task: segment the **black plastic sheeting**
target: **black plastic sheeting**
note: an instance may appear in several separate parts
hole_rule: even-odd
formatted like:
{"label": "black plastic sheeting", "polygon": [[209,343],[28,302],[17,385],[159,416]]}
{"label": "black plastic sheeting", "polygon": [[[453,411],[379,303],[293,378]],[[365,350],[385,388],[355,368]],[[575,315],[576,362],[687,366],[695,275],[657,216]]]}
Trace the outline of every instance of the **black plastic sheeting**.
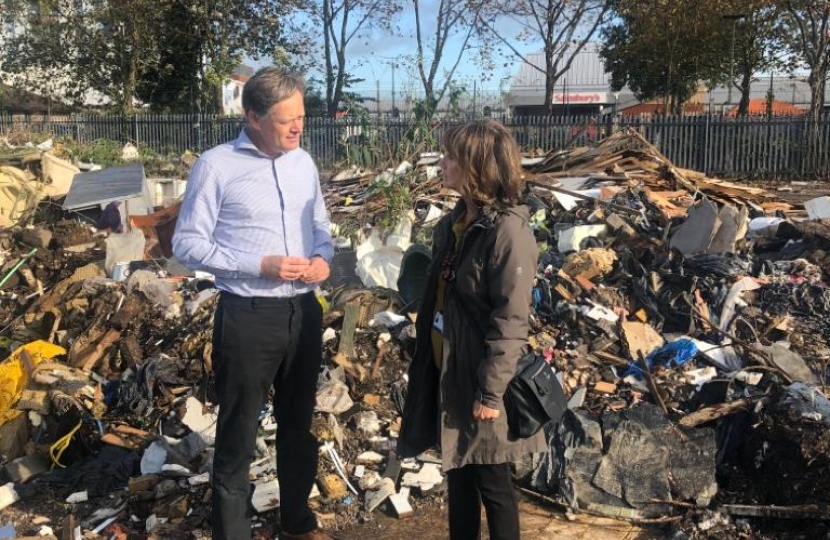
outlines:
{"label": "black plastic sheeting", "polygon": [[637,509],[647,516],[657,516],[665,513],[665,505],[653,501],[689,501],[706,506],[718,490],[715,475],[717,449],[715,431],[710,428],[684,428],[671,423],[655,405],[643,403],[628,410],[603,414],[600,422],[592,421],[579,412],[569,411],[561,423],[549,426],[547,431],[551,452],[542,459],[533,474],[532,484],[538,491],[560,495],[571,507],[588,509],[598,505]]}

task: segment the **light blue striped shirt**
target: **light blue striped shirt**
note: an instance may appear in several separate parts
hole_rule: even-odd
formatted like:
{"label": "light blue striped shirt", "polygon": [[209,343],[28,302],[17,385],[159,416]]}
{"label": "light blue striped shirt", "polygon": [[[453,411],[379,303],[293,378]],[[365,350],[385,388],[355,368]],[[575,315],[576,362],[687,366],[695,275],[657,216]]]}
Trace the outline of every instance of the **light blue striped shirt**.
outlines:
{"label": "light blue striped shirt", "polygon": [[330,224],[320,186],[318,171],[310,155],[299,148],[272,159],[258,150],[243,129],[236,140],[218,146],[204,153],[196,162],[191,170],[173,238],[173,253],[186,267],[214,274],[218,289],[242,296],[287,297],[301,294],[315,288],[300,281],[270,280],[260,276],[261,259],[267,255],[307,257],[319,255],[329,262],[333,255],[333,245],[330,233]]}

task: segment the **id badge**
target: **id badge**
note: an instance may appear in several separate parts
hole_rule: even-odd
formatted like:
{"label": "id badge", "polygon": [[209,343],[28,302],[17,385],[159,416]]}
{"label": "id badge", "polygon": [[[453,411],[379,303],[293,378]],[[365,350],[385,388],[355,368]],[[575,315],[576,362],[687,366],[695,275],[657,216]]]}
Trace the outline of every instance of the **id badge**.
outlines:
{"label": "id badge", "polygon": [[443,335],[444,327],[444,321],[442,312],[439,311],[435,313],[432,324],[433,328]]}

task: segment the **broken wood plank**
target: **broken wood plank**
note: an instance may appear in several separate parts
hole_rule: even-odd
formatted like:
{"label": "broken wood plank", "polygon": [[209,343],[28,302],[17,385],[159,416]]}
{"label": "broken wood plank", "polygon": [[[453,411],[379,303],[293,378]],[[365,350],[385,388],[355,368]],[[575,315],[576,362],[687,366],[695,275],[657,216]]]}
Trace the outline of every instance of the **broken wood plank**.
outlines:
{"label": "broken wood plank", "polygon": [[660,212],[663,219],[663,223],[666,224],[670,223],[672,219],[679,217],[685,217],[687,213],[687,209],[676,206],[659,192],[653,191],[646,186],[643,191],[650,202],[655,205]]}
{"label": "broken wood plank", "polygon": [[347,356],[343,353],[339,352],[333,357],[333,361],[338,365],[344,368],[347,374],[358,381],[363,381],[366,377],[367,370],[362,365],[351,362]]}
{"label": "broken wood plank", "polygon": [[707,303],[703,299],[699,288],[696,288],[694,292],[695,303],[699,311],[704,319],[703,325],[704,329],[710,330],[711,328],[707,321],[709,320],[710,316],[709,308]]}
{"label": "broken wood plank", "polygon": [[564,285],[560,283],[553,287],[553,290],[557,292],[565,301],[569,302],[573,302],[575,299],[574,294],[573,296]]}
{"label": "broken wood plank", "polygon": [[615,384],[604,381],[600,381],[594,384],[594,391],[598,393],[607,394],[612,394],[616,393],[617,389]]}
{"label": "broken wood plank", "polygon": [[604,351],[599,350],[591,351],[591,354],[604,361],[620,366],[626,366],[630,363],[623,358]]}
{"label": "broken wood plank", "polygon": [[748,410],[754,403],[751,399],[743,398],[730,402],[717,404],[691,413],[680,419],[680,425],[688,427],[694,427],[738,412],[744,410]]}
{"label": "broken wood plank", "polygon": [[79,363],[82,363],[82,370],[88,372],[92,370],[105,355],[114,344],[119,340],[121,335],[120,331],[114,329],[110,329],[106,333],[94,346],[91,350],[85,351],[87,354],[79,357]]}
{"label": "broken wood plank", "polygon": [[830,519],[830,512],[826,509],[814,504],[787,506],[763,505],[746,505],[728,504],[720,506],[720,509],[723,513],[735,516],[745,516],[788,519]]}
{"label": "broken wood plank", "polygon": [[342,354],[347,358],[352,358],[355,353],[354,335],[358,322],[360,311],[360,305],[356,303],[347,303],[344,309],[344,317],[338,349],[338,355]]}
{"label": "broken wood plank", "polygon": [[124,424],[118,424],[113,427],[113,430],[117,432],[122,434],[127,435],[138,437],[149,440],[155,440],[155,435],[147,431]]}
{"label": "broken wood plank", "polygon": [[638,350],[637,354],[640,365],[649,388],[654,399],[665,415],[668,415],[668,411],[659,389],[651,374],[642,351]]}
{"label": "broken wood plank", "polygon": [[380,347],[376,358],[374,362],[370,376],[371,379],[377,379],[379,374],[379,370],[384,356],[388,348],[388,342],[383,342]]}
{"label": "broken wood plank", "polygon": [[113,446],[130,450],[140,450],[141,445],[128,440],[113,433],[107,433],[100,437],[100,443],[107,444]]}

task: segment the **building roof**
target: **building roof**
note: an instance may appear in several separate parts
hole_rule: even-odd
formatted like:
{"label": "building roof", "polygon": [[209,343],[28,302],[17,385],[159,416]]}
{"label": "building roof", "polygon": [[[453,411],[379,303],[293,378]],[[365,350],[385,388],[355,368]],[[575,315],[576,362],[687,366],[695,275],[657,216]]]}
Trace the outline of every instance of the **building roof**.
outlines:
{"label": "building roof", "polygon": [[[589,42],[576,55],[568,71],[564,74],[562,80],[567,79],[567,86],[576,89],[586,87],[593,88],[600,87],[606,91],[610,85],[610,74],[606,74],[604,62],[599,53],[601,48],[599,43]],[[524,87],[545,88],[545,56],[543,52],[530,54],[527,58],[529,63],[522,62],[511,84],[511,90]],[[571,45],[572,50],[577,45]]]}
{"label": "building roof", "polygon": [[[777,100],[772,100],[772,115],[777,116],[796,116],[804,114],[804,109],[797,107],[793,104]],[[747,114],[750,115],[760,116],[768,114],[767,107],[767,99],[752,98],[749,103]],[[732,116],[737,115],[738,107],[737,105],[727,112],[727,115]]]}
{"label": "building roof", "polygon": [[[615,99],[610,91],[611,75],[605,72],[604,61],[600,55],[601,45],[596,42],[589,42],[576,54],[570,67],[557,82],[553,98],[554,103],[568,103],[574,105],[608,105],[614,103]],[[543,52],[530,54],[525,62],[521,63],[504,100],[510,106],[536,106],[544,104],[545,82],[545,57]],[[631,102],[633,97],[627,88],[616,97],[620,104]]]}
{"label": "building roof", "polygon": [[[650,102],[646,103],[638,103],[624,108],[620,110],[620,114],[627,116],[649,115],[664,114],[664,104],[661,102]],[[683,106],[683,114],[688,115],[700,115],[706,112],[704,104],[698,103],[685,103]]]}
{"label": "building roof", "polygon": [[[811,90],[805,77],[772,76],[772,92],[776,100],[808,108],[811,100]],[[770,78],[761,76],[751,82],[750,89],[750,99],[758,99],[765,101],[770,90]],[[709,90],[709,96],[701,95],[700,99],[718,106],[723,105],[729,105],[729,95],[728,88],[724,86],[718,86]],[[737,89],[733,89],[732,96],[732,105],[736,105],[740,100],[740,93]],[[827,87],[825,100],[830,100],[830,86]]]}

